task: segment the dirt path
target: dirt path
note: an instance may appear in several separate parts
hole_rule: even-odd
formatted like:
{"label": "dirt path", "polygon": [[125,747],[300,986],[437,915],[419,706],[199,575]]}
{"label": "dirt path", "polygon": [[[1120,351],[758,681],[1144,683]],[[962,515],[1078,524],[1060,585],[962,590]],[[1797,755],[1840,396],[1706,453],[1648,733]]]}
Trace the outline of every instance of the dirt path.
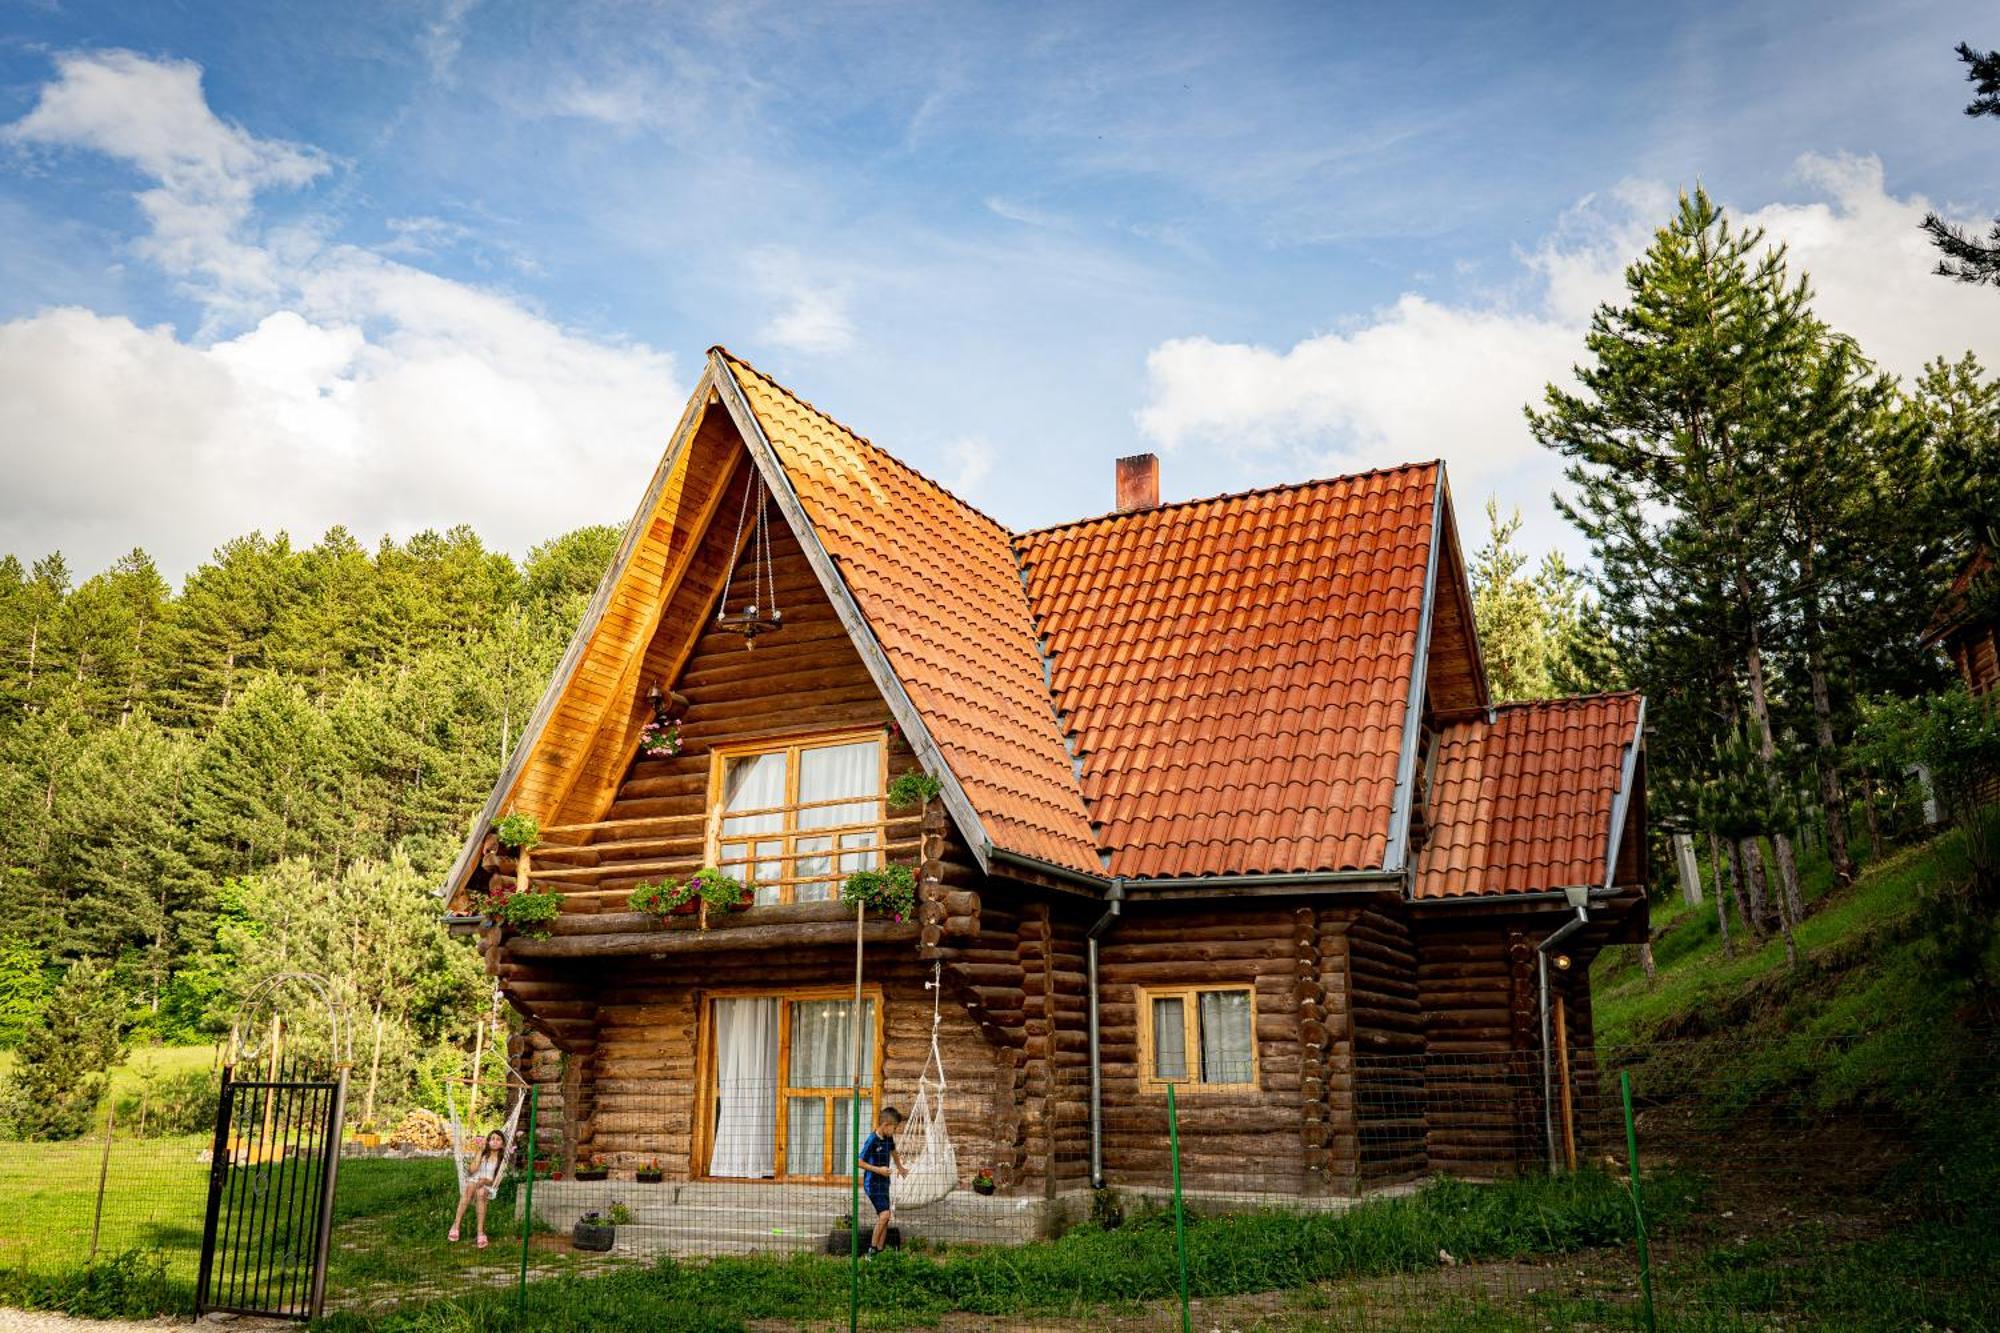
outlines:
{"label": "dirt path", "polygon": [[99,1320],[79,1318],[51,1312],[31,1312],[0,1308],[0,1333],[129,1333],[133,1330],[164,1329],[168,1328],[214,1330],[218,1333],[268,1333],[273,1330],[295,1329],[299,1326],[289,1322],[258,1319],[230,1319],[214,1318],[204,1321],[178,1316],[163,1316],[147,1320]]}

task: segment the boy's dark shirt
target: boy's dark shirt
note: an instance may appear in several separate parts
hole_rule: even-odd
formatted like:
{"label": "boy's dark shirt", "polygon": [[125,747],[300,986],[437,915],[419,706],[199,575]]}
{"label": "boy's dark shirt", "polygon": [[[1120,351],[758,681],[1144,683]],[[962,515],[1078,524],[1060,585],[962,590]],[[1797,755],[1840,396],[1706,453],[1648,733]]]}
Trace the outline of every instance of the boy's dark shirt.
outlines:
{"label": "boy's dark shirt", "polygon": [[[863,1164],[888,1169],[892,1161],[892,1155],[895,1151],[895,1139],[871,1131],[860,1150],[859,1159]],[[886,1189],[887,1180],[872,1173],[866,1173],[864,1185],[871,1190],[879,1188]]]}

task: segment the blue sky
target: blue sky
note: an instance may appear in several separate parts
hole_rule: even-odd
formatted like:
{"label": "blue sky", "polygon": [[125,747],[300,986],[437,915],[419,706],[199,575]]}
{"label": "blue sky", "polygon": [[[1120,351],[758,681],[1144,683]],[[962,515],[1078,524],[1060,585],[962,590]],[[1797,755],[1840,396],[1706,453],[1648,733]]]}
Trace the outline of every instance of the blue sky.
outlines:
{"label": "blue sky", "polygon": [[1913,220],[1931,205],[1971,220],[2000,211],[2000,126],[1968,120],[1953,42],[2000,43],[1951,3],[1311,6],[765,4],[108,4],[0,3],[0,446],[19,485],[0,498],[0,548],[32,556],[59,545],[86,570],[141,542],[177,575],[229,534],[282,527],[307,541],[338,520],[366,537],[465,520],[515,551],[576,522],[624,520],[710,343],[722,341],[1010,524],[1024,528],[1105,508],[1115,455],[1159,448],[1170,499],[1426,457],[1447,458],[1466,526],[1489,493],[1525,511],[1532,545],[1577,548],[1547,504],[1558,470],[1527,441],[1519,408],[1578,354],[1583,323],[1681,188],[1696,181],[1791,245],[1822,291],[1821,310],[1895,371],[1971,347],[2000,364],[2000,297],[1934,280]]}

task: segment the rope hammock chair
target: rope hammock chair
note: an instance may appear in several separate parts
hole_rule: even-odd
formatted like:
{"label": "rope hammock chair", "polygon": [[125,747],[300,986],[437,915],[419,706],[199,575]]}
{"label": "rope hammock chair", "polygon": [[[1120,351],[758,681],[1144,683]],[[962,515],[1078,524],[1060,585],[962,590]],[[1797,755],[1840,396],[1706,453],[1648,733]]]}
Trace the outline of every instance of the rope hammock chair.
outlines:
{"label": "rope hammock chair", "polygon": [[[493,1198],[513,1154],[521,1117],[529,1099],[528,1083],[516,1074],[511,1065],[503,1061],[505,1076],[503,1086],[517,1089],[513,1105],[502,1125],[503,1144],[500,1171],[485,1191],[488,1199]],[[443,1090],[458,1190],[462,1196],[471,1178],[471,1164],[467,1161],[466,1127],[448,1081]],[[466,1117],[470,1116],[477,1102],[479,1088],[478,1071],[480,1046],[476,1043],[474,1054],[474,1073],[468,1082]],[[496,1046],[500,1016],[501,994],[497,983],[493,990],[491,1020],[496,1029]],[[479,1144],[482,1152],[485,1135],[479,1135]],[[479,1032],[483,1045],[484,1027]]]}
{"label": "rope hammock chair", "polygon": [[[458,1192],[463,1193],[471,1178],[465,1143],[465,1128],[458,1110],[456,1099],[447,1085],[444,1092]],[[521,1117],[528,1100],[527,1091],[523,1089],[517,1093],[512,1107],[500,1131],[504,1139],[501,1175],[506,1173],[506,1164],[512,1157]],[[494,1197],[501,1177],[497,1175],[486,1191],[489,1199]],[[483,1149],[484,1135],[480,1135],[478,1141]]]}
{"label": "rope hammock chair", "polygon": [[956,1153],[946,1128],[944,1101],[946,1086],[939,1042],[941,1022],[941,966],[934,965],[934,977],[925,987],[933,991],[934,1011],[930,1054],[904,1127],[904,1135],[919,1139],[919,1144],[905,1174],[893,1178],[890,1183],[891,1204],[895,1210],[918,1209],[940,1202],[958,1186]]}

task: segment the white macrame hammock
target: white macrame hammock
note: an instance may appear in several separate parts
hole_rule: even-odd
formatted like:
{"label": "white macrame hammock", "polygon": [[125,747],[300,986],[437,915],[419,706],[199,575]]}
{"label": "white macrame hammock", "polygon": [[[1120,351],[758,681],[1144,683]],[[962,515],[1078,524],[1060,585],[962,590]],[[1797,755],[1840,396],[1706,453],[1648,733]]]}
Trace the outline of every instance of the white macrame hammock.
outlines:
{"label": "white macrame hammock", "polygon": [[[452,1153],[459,1193],[463,1194],[471,1178],[471,1167],[467,1160],[465,1140],[465,1128],[457,1109],[456,1101],[447,1086],[444,1096],[452,1145]],[[504,1140],[501,1172],[485,1190],[489,1199],[495,1194],[501,1177],[506,1174],[506,1164],[512,1157],[520,1119],[528,1099],[526,1091],[518,1094],[501,1130]],[[479,1140],[483,1149],[483,1134]]]}
{"label": "white macrame hammock", "polygon": [[926,986],[934,991],[933,1031],[929,1058],[919,1083],[904,1130],[906,1136],[920,1138],[914,1157],[904,1159],[909,1162],[906,1173],[892,1177],[890,1188],[891,1205],[895,1210],[919,1209],[939,1202],[957,1187],[957,1160],[945,1126],[945,1081],[938,1036],[940,1028],[941,968],[936,968],[933,980]]}

